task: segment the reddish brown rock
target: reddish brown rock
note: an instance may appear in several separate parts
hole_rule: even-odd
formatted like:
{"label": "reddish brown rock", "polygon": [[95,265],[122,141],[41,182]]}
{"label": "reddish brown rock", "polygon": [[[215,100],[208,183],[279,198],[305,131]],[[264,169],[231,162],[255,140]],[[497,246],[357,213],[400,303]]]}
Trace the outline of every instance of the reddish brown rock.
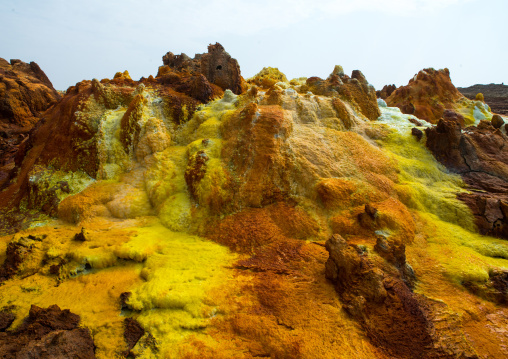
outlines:
{"label": "reddish brown rock", "polygon": [[19,60],[11,60],[10,64],[0,57],[0,189],[9,179],[9,172],[14,166],[14,158],[20,145],[27,140],[29,132],[39,120],[43,112],[58,101],[60,97],[45,74],[35,62],[26,63]]}
{"label": "reddish brown rock", "polygon": [[[437,310],[425,297],[414,294],[404,281],[400,278],[400,274],[389,266],[373,257],[356,245],[351,245],[339,235],[335,234],[326,243],[326,248],[329,253],[325,271],[326,277],[333,282],[347,312],[360,323],[371,340],[393,358],[477,358],[463,338],[463,333],[458,328],[447,329],[445,333],[435,327],[434,322]],[[379,241],[375,249],[383,254],[389,263],[393,264],[405,259],[404,248],[385,249]],[[442,337],[454,345],[442,345]],[[448,320],[442,316],[440,320]]]}
{"label": "reddish brown rock", "polygon": [[484,282],[464,282],[463,285],[467,288],[473,293],[486,299],[499,304],[504,305],[508,305],[508,271],[500,270],[491,270],[489,273],[489,279]]}
{"label": "reddish brown rock", "polygon": [[420,141],[421,140],[423,136],[423,132],[419,129],[415,127],[416,128],[412,128],[411,133],[414,137],[415,136],[418,141]]}
{"label": "reddish brown rock", "polygon": [[385,99],[389,97],[396,89],[397,87],[393,84],[391,85],[386,85],[380,90],[376,91],[376,95],[378,98]]}
{"label": "reddish brown rock", "polygon": [[88,329],[77,327],[81,318],[77,315],[72,313],[68,310],[60,310],[59,306],[53,305],[46,309],[32,305],[28,316],[23,323],[13,332],[7,333],[0,333],[0,353],[2,353],[2,358],[24,358],[74,358],[87,359],[95,358],[93,341]]}
{"label": "reddish brown rock", "polygon": [[[17,239],[13,239],[8,243],[6,253],[6,258],[4,262],[0,268],[0,282],[4,281],[9,279],[17,273],[21,265],[25,260],[32,252],[39,242],[43,241],[43,237],[29,235],[28,237],[21,237]],[[33,269],[37,272],[37,267]]]}
{"label": "reddish brown rock", "polygon": [[11,308],[5,308],[0,311],[0,332],[4,332],[7,328],[8,329],[15,319],[15,315],[11,312]]}
{"label": "reddish brown rock", "polygon": [[129,357],[129,355],[133,356],[131,351],[139,340],[145,334],[145,330],[141,326],[135,319],[131,318],[126,318],[124,321],[124,338],[127,344],[128,349],[124,353],[125,357]]}
{"label": "reddish brown rock", "polygon": [[454,172],[461,174],[472,193],[461,193],[457,196],[470,207],[476,219],[476,223],[480,233],[508,239],[508,216],[503,210],[504,203],[508,203],[508,153],[505,149],[508,144],[508,137],[499,130],[494,128],[489,121],[482,120],[477,127],[471,126],[462,130],[457,120],[449,119],[441,119],[435,127],[426,129],[427,145],[438,161]]}
{"label": "reddish brown rock", "polygon": [[[170,52],[163,56],[163,64],[177,72],[187,72],[197,77],[196,80],[204,83],[205,78],[211,84],[218,86],[223,90],[229,89],[238,95],[243,92],[244,83],[237,60],[231,57],[220,43],[208,46],[208,52],[204,54],[197,54],[193,59],[185,54],[175,55]],[[204,79],[199,77],[199,74],[204,75]]]}
{"label": "reddish brown rock", "polygon": [[463,96],[455,87],[450,80],[450,75],[448,69],[436,70],[428,68],[421,71],[413,78],[409,81],[408,85],[399,87],[386,99],[388,106],[395,107],[399,107],[404,114],[412,114],[431,123],[435,123],[443,117],[445,110],[452,109],[455,102]]}

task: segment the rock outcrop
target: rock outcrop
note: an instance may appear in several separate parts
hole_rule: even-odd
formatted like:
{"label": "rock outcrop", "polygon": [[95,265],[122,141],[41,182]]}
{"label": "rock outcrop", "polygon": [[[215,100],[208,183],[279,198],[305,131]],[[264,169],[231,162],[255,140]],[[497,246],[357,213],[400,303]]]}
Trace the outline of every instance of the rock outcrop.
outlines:
{"label": "rock outcrop", "polygon": [[56,304],[46,309],[32,305],[30,309],[29,315],[21,325],[12,332],[0,332],[0,351],[5,359],[24,358],[71,358],[90,359],[95,358],[94,349],[94,342],[88,329],[79,327],[80,317],[72,313],[68,310],[61,310]]}
{"label": "rock outcrop", "polygon": [[20,60],[11,60],[10,63],[0,57],[0,190],[9,179],[9,174],[15,164],[14,159],[19,146],[28,140],[29,132],[39,120],[43,112],[58,101],[60,97],[45,74],[35,62],[26,63]]}
{"label": "rock outcrop", "polygon": [[446,110],[451,110],[457,112],[462,112],[468,118],[469,124],[474,123],[476,118],[488,118],[488,113],[483,104],[478,104],[478,110],[474,113],[475,103],[468,100],[458,91],[452,83],[450,77],[450,73],[448,69],[436,70],[432,68],[428,68],[421,71],[412,78],[406,86],[402,86],[393,91],[385,100],[389,106],[400,108],[404,114],[410,114],[432,123],[437,123],[438,120],[442,118]]}
{"label": "rock outcrop", "polygon": [[439,161],[452,171],[461,174],[471,193],[458,193],[458,197],[470,207],[476,219],[476,223],[481,233],[508,239],[508,153],[505,149],[508,145],[508,137],[498,129],[494,128],[490,122],[484,120],[477,126],[471,126],[463,129],[460,123],[453,119],[440,119],[435,127],[426,128],[427,146]]}
{"label": "rock outcrop", "polygon": [[[465,340],[460,339],[463,333],[450,331],[446,333],[439,332],[434,325],[432,303],[424,297],[413,293],[411,289],[394,268],[406,265],[404,248],[395,249],[387,258],[387,246],[379,239],[375,249],[389,262],[384,262],[355,245],[350,244],[338,234],[334,234],[326,243],[326,248],[329,253],[325,271],[326,277],[332,281],[344,304],[346,311],[361,323],[369,337],[392,357],[401,358],[478,358]],[[457,340],[451,352],[449,347],[440,347],[439,338],[448,335]]]}
{"label": "rock outcrop", "polygon": [[387,99],[397,88],[394,84],[390,85],[386,85],[380,90],[376,91],[376,96],[379,98],[383,99]]}
{"label": "rock outcrop", "polygon": [[[203,54],[196,54],[193,59],[185,54],[175,55],[170,52],[163,56],[163,64],[168,67],[177,72],[188,72],[196,76],[201,79],[195,81],[207,81],[211,84],[218,86],[224,91],[228,89],[236,94],[240,94],[243,90],[243,80],[237,60],[231,57],[220,43],[208,46],[208,52]],[[202,74],[205,78],[200,78],[198,74]],[[165,71],[162,67],[158,72]]]}

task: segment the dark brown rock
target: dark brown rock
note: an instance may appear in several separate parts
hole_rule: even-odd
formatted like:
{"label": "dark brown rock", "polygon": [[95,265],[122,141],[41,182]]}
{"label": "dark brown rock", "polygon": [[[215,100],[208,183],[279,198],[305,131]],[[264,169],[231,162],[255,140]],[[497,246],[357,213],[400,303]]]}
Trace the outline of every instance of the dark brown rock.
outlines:
{"label": "dark brown rock", "polygon": [[508,271],[502,270],[491,270],[489,273],[489,277],[488,281],[484,282],[464,282],[463,285],[475,294],[493,302],[503,305],[508,305]]}
{"label": "dark brown rock", "polygon": [[393,84],[391,85],[386,85],[381,89],[383,90],[376,91],[376,95],[378,98],[385,99],[391,95],[396,89],[397,87]]}
{"label": "dark brown rock", "polygon": [[493,127],[496,128],[500,128],[504,125],[504,121],[502,117],[500,115],[496,114],[494,114],[491,121]]}
{"label": "dark brown rock", "polygon": [[[326,277],[333,282],[346,311],[361,324],[370,340],[387,353],[389,357],[398,358],[477,358],[464,338],[464,334],[451,318],[446,318],[446,308],[439,308],[426,298],[413,293],[401,277],[400,271],[394,270],[391,264],[398,265],[405,262],[405,250],[403,246],[395,246],[379,239],[375,249],[387,260],[388,264],[370,256],[356,246],[348,244],[340,235],[334,234],[326,243],[326,249],[330,253],[325,268]],[[437,317],[439,321],[446,321],[452,324],[438,329],[434,324]]]}
{"label": "dark brown rock", "polygon": [[15,315],[11,312],[10,308],[5,308],[0,311],[0,332],[4,332],[7,328],[8,329],[15,319]]}
{"label": "dark brown rock", "polygon": [[[208,52],[203,54],[197,54],[193,59],[185,54],[175,55],[170,52],[163,56],[163,64],[176,72],[186,72],[197,77],[193,80],[198,82],[191,87],[198,89],[198,93],[206,89],[207,84],[213,84],[219,87],[223,90],[229,89],[238,95],[243,92],[243,80],[237,60],[231,57],[220,43],[208,46]],[[196,95],[204,99],[210,96],[205,92]],[[205,75],[200,79],[199,74]]]}
{"label": "dark brown rock", "polygon": [[442,119],[438,121],[437,126],[425,129],[427,139],[426,144],[438,161],[455,172],[460,173],[467,172],[469,168],[461,154],[461,141],[462,137],[461,132],[461,125],[456,121]]}
{"label": "dark brown rock", "polygon": [[329,253],[329,258],[326,264],[326,275],[334,284],[349,314],[361,323],[372,341],[397,356],[406,357],[424,357],[432,341],[431,333],[432,323],[427,319],[426,314],[418,297],[414,295],[402,280],[392,277],[386,277],[384,271],[365,255],[360,254],[354,246],[350,245],[339,235],[333,235],[326,243],[326,248]]}
{"label": "dark brown rock", "polygon": [[74,235],[73,240],[78,241],[84,242],[88,240],[88,233],[84,227],[82,227],[81,231],[78,233]]}
{"label": "dark brown rock", "polygon": [[88,359],[95,358],[94,349],[94,344],[88,329],[77,327],[81,318],[77,315],[72,313],[68,310],[60,310],[59,306],[53,305],[46,309],[32,305],[29,315],[21,325],[13,333],[3,333],[0,337],[0,353],[2,353],[2,358],[21,358],[25,359],[32,358],[73,358]]}
{"label": "dark brown rock", "polygon": [[136,344],[145,333],[145,330],[141,326],[135,319],[131,318],[126,318],[124,321],[124,337],[128,347],[127,351],[123,353],[127,357],[132,354],[129,352],[133,349]]}
{"label": "dark brown rock", "polygon": [[443,118],[446,120],[451,120],[460,124],[462,128],[465,127],[465,122],[464,117],[460,114],[452,110],[446,109],[443,114]]}
{"label": "dark brown rock", "polygon": [[472,210],[480,233],[508,239],[508,217],[501,211],[502,203],[508,202],[508,150],[508,137],[492,125],[490,121],[482,120],[477,127],[471,126],[462,131],[459,123],[455,120],[450,119],[441,119],[435,127],[426,129],[427,140],[426,144],[436,158],[440,162],[453,172],[460,173],[466,183],[473,192],[458,194],[458,198],[465,202]]}
{"label": "dark brown rock", "polygon": [[21,237],[17,239],[13,239],[8,243],[6,253],[6,258],[3,264],[0,268],[0,282],[4,281],[10,278],[15,275],[23,262],[32,252],[36,246],[42,239],[38,237],[29,236],[27,237]]}
{"label": "dark brown rock", "polygon": [[19,147],[28,137],[30,131],[40,119],[43,112],[59,100],[60,96],[44,73],[36,63],[32,62],[28,64],[19,60],[11,60],[10,64],[0,57],[0,188],[8,182],[11,177],[10,173],[14,168],[14,158]]}
{"label": "dark brown rock", "polygon": [[419,142],[421,140],[423,136],[423,132],[419,129],[415,127],[416,128],[412,128],[411,133]]}
{"label": "dark brown rock", "polygon": [[130,310],[131,308],[127,303],[128,299],[131,297],[132,293],[130,292],[122,292],[120,296],[120,301],[121,309],[124,310]]}

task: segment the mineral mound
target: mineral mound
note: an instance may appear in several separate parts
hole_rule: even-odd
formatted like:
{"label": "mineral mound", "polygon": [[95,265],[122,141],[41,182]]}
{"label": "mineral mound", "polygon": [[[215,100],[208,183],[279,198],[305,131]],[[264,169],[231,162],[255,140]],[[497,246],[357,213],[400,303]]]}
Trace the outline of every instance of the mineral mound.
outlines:
{"label": "mineral mound", "polygon": [[36,116],[40,119],[14,152],[14,162],[0,195],[0,345],[10,357],[273,358],[503,358],[508,357],[508,280],[506,134],[484,101],[464,99],[451,82],[447,70],[424,70],[404,88],[391,90],[386,102],[402,107],[388,107],[358,69],[348,75],[337,65],[326,79],[315,77],[288,80],[280,70],[266,66],[255,77],[243,80],[238,63],[218,43],[196,57],[166,53],[157,76],[133,80],[126,70],[109,79],[81,81]]}

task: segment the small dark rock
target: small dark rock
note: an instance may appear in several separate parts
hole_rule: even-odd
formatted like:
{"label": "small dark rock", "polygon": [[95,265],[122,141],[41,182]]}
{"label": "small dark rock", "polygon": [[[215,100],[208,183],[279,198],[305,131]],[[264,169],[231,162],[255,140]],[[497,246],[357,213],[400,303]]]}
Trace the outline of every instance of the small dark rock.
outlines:
{"label": "small dark rock", "polygon": [[124,321],[124,337],[128,347],[128,350],[123,353],[127,357],[132,354],[130,352],[134,347],[142,336],[145,334],[145,330],[141,326],[135,319],[131,318],[126,318]]}
{"label": "small dark rock", "polygon": [[127,303],[128,299],[131,297],[132,293],[130,292],[124,292],[120,294],[120,301],[121,309],[124,310],[129,310],[131,309],[129,305]]}
{"label": "small dark rock", "polygon": [[412,123],[417,126],[423,126],[423,124],[419,121],[414,118],[409,118],[408,120]]}
{"label": "small dark rock", "polygon": [[372,219],[376,219],[378,214],[378,210],[369,204],[366,204],[365,207],[365,213],[367,213]]}
{"label": "small dark rock", "polygon": [[15,319],[15,315],[11,312],[9,308],[4,308],[0,313],[0,332],[5,332],[6,329],[8,329]]}
{"label": "small dark rock", "polygon": [[81,232],[74,235],[73,240],[78,241],[79,241],[83,242],[88,240],[88,234],[85,228],[83,227],[82,226]]}
{"label": "small dark rock", "polygon": [[411,133],[414,137],[415,136],[418,141],[420,141],[421,140],[423,136],[423,132],[419,129],[415,127],[413,129],[412,127]]}
{"label": "small dark rock", "polygon": [[504,120],[503,119],[500,115],[496,114],[492,117],[492,118],[491,122],[493,127],[497,129],[501,128],[504,124]]}

